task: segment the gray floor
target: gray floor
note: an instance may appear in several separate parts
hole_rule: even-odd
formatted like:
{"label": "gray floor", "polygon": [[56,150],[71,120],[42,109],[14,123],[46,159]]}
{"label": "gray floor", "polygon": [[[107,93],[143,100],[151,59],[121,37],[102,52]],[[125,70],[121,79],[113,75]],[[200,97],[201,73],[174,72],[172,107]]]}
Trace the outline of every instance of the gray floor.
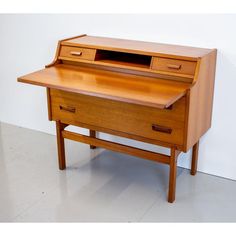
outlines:
{"label": "gray floor", "polygon": [[168,166],[158,164],[113,152],[100,149],[90,150],[87,145],[77,143],[70,141],[66,141],[67,159],[68,168],[64,171],[59,171],[57,165],[56,140],[54,136],[6,124],[0,123],[0,222],[7,222],[140,222],[219,222],[223,221],[236,222],[236,182],[200,173],[193,178],[186,169],[178,169],[176,202],[172,204],[166,203],[166,195],[168,183]]}

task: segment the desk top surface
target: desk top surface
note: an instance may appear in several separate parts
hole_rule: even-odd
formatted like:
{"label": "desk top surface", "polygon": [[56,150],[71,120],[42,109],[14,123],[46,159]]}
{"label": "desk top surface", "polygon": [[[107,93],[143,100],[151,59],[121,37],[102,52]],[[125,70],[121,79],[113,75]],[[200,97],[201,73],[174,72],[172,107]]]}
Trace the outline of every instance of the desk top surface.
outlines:
{"label": "desk top surface", "polygon": [[19,78],[18,79],[19,82],[29,83],[50,88],[54,88],[76,93],[77,93],[120,101],[136,104],[144,105],[163,109],[168,107],[180,98],[185,95],[187,90],[191,85],[187,83],[166,80],[134,75],[130,75],[119,73],[99,70],[97,69],[60,64],[55,66],[38,71]]}
{"label": "desk top surface", "polygon": [[80,46],[84,47],[102,49],[130,52],[144,54],[148,55],[173,56],[184,57],[189,58],[199,58],[211,52],[214,49],[201,48],[185,46],[166,44],[150,42],[146,42],[133,40],[121,39],[102,37],[83,35],[85,36],[79,36],[75,38],[66,40],[62,42],[62,45]]}

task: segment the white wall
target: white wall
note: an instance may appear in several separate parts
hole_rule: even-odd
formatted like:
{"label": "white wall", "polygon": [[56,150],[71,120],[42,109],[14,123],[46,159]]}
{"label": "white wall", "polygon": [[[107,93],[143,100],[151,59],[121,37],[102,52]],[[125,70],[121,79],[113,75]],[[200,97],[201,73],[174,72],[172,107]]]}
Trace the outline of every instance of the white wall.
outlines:
{"label": "white wall", "polygon": [[[0,15],[0,112],[0,121],[54,134],[54,123],[47,120],[47,113],[45,89],[43,88],[15,82],[17,77],[42,68],[53,59],[58,40],[68,37],[84,33],[95,35],[143,40],[203,47],[218,48],[218,53],[212,127],[201,140],[199,159],[199,170],[208,173],[236,180],[236,133],[236,111],[235,107],[236,97],[236,33],[235,29],[236,21],[236,15]],[[190,153],[180,155],[179,166],[190,167]],[[146,148],[149,145],[141,145]]]}

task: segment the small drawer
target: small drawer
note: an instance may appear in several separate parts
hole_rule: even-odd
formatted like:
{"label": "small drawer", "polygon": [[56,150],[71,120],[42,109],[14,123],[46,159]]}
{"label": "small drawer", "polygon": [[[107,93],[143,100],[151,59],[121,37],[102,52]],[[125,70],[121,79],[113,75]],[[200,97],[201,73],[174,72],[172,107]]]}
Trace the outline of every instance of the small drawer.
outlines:
{"label": "small drawer", "polygon": [[118,131],[160,141],[179,145],[183,145],[184,129],[185,109],[186,99],[183,97],[178,101],[169,109],[159,109],[142,106],[140,105],[130,104],[89,96],[51,89],[51,96],[52,118],[54,120],[60,120],[65,123],[77,125],[77,122]]}
{"label": "small drawer", "polygon": [[92,49],[76,47],[64,46],[63,45],[60,51],[60,57],[67,57],[80,60],[80,59],[84,60],[88,60],[93,61],[95,59],[96,49]]}
{"label": "small drawer", "polygon": [[160,71],[164,71],[169,72],[178,73],[190,75],[194,75],[196,66],[196,62],[190,61],[179,60],[166,58],[153,57],[152,66],[151,64],[151,69]]}

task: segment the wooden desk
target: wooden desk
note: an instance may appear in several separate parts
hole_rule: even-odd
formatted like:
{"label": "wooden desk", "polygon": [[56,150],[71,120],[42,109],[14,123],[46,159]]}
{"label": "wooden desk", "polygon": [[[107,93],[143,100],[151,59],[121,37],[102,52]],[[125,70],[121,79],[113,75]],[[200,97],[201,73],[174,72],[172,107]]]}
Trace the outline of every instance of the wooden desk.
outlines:
{"label": "wooden desk", "polygon": [[[59,41],[54,61],[44,69],[18,78],[17,81],[46,87],[47,91],[49,120],[56,121],[59,168],[62,170],[66,168],[64,142],[65,138],[89,144],[91,148],[101,147],[115,151],[121,152],[154,161],[164,163],[170,166],[168,202],[173,202],[175,198],[177,159],[179,154],[193,148],[191,174],[195,176],[197,169],[199,138],[210,128],[211,123],[216,57],[216,49],[206,49],[117,39],[81,35],[76,37]],[[170,156],[124,145],[96,138],[96,132],[103,132],[170,148]],[[89,129],[89,136],[83,135],[65,130],[68,125],[73,125]]]}

